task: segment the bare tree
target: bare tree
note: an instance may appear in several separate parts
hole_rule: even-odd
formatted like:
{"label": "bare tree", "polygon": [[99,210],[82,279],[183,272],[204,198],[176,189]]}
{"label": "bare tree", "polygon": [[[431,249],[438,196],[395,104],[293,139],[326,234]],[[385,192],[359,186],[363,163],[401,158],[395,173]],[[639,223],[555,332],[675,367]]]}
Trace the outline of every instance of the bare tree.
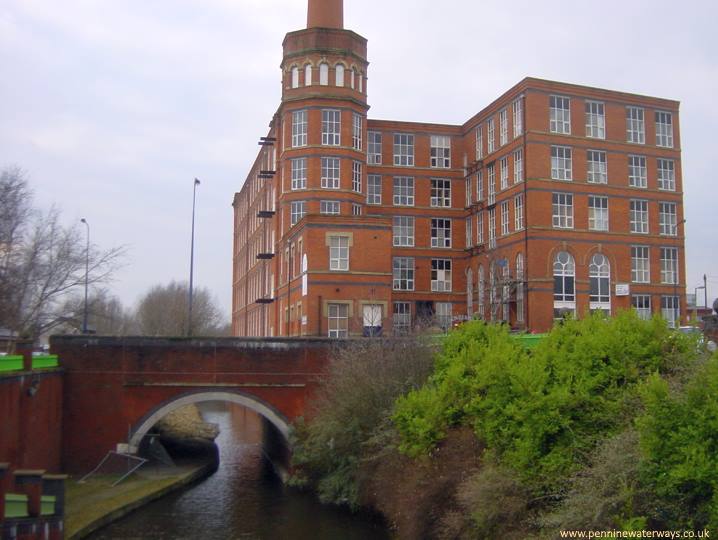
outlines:
{"label": "bare tree", "polygon": [[[91,293],[88,299],[88,327],[92,332],[102,335],[130,335],[138,332],[134,319],[134,315],[131,311],[124,307],[121,301],[104,289],[99,289]],[[84,296],[78,295],[67,300],[64,304],[62,310],[64,317],[63,323],[59,328],[60,332],[75,333],[81,332],[83,323],[84,309]]]}
{"label": "bare tree", "polygon": [[[158,336],[182,336],[187,334],[188,310],[188,297],[189,291],[187,283],[171,281],[168,285],[157,285],[151,288],[139,302],[136,312],[136,319],[139,330],[143,335]],[[197,335],[211,336],[222,335],[229,335],[227,324],[209,290],[205,288],[194,288],[193,295],[192,334]]]}
{"label": "bare tree", "polygon": [[88,283],[92,285],[107,282],[124,254],[124,247],[119,247],[103,251],[91,245],[88,251],[78,226],[66,227],[62,225],[59,209],[53,208],[44,212],[32,207],[32,193],[23,172],[17,168],[6,168],[0,175],[0,326],[25,337],[35,338],[59,325],[65,318],[62,312],[63,302],[85,284],[85,256],[89,260]]}

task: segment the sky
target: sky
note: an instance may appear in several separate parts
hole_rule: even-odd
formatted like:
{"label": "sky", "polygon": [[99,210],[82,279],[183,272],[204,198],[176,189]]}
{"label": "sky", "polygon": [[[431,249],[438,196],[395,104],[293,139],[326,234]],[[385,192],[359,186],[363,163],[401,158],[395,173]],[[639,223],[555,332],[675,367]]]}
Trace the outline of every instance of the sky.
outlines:
{"label": "sky", "polygon": [[[193,178],[202,180],[197,190],[194,283],[210,289],[228,319],[231,307],[232,198],[242,185],[281,98],[280,69],[283,34],[306,26],[306,0],[0,0],[0,167],[19,166],[26,172],[38,207],[58,206],[67,225],[76,226],[84,216],[90,225],[92,243],[101,248],[126,245],[129,253],[108,288],[130,308],[153,285],[189,278]],[[620,0],[588,1],[482,0],[414,1],[345,0],[345,26],[368,39],[370,118],[461,124],[526,76],[543,78],[679,100],[686,224],[687,292],[692,293],[708,274],[709,305],[718,295],[718,256],[714,137],[718,129],[718,41],[715,37],[718,1]]]}

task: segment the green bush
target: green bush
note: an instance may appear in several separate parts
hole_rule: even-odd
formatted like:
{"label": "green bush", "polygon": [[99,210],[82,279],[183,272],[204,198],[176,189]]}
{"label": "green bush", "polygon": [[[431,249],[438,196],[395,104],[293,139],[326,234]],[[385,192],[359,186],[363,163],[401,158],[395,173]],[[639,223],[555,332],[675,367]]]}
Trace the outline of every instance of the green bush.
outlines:
{"label": "green bush", "polygon": [[520,478],[542,492],[557,489],[566,476],[583,464],[597,443],[621,429],[635,413],[637,386],[649,373],[670,371],[680,364],[681,355],[690,349],[689,341],[669,330],[662,320],[643,321],[632,311],[625,311],[608,320],[598,313],[580,320],[568,320],[558,325],[531,353],[511,338],[506,328],[477,321],[467,323],[448,337],[433,374],[427,385],[397,400],[393,420],[401,437],[400,450],[411,456],[427,455],[451,425],[470,425],[498,462],[515,470]]}
{"label": "green bush", "polygon": [[644,453],[642,472],[642,481],[653,490],[658,500],[651,520],[668,526],[698,529],[706,527],[716,530],[718,526],[718,355],[714,354],[706,364],[696,372],[683,391],[671,391],[668,382],[655,374],[644,385],[641,393],[645,406],[645,413],[636,420],[641,436],[641,448]]}

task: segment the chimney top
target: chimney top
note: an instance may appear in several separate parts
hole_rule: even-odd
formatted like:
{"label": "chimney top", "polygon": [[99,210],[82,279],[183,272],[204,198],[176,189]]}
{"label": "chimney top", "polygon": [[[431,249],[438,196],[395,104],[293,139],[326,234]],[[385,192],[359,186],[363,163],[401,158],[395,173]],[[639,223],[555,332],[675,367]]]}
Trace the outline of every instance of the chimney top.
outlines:
{"label": "chimney top", "polygon": [[324,28],[343,29],[343,0],[308,0],[308,5],[307,28]]}

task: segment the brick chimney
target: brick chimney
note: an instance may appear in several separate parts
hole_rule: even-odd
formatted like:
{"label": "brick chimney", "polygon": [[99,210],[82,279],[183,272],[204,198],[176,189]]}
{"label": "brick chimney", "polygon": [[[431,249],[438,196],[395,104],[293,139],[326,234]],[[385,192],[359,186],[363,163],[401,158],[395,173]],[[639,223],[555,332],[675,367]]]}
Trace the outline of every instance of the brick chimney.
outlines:
{"label": "brick chimney", "polygon": [[322,28],[343,29],[343,0],[308,0],[308,5],[307,28]]}

